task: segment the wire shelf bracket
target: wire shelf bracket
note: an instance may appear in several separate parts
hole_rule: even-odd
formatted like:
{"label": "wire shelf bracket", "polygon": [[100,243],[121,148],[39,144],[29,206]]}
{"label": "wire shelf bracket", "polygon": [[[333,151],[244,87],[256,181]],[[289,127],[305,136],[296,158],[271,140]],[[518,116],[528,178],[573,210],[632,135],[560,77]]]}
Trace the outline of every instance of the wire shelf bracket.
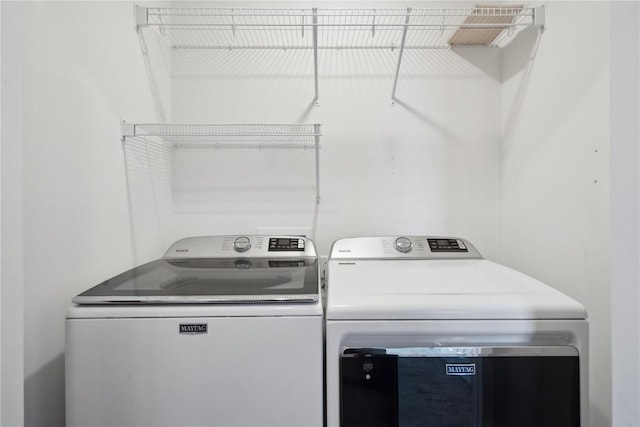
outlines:
{"label": "wire shelf bracket", "polygon": [[533,9],[533,26],[538,28],[542,31],[544,30],[546,23],[545,9],[544,6],[538,6]]}
{"label": "wire shelf bracket", "polygon": [[313,39],[313,46],[314,68],[314,84],[315,96],[313,102],[314,106],[319,106],[319,95],[318,72],[318,23],[317,8],[313,8],[313,25],[312,29]]}
{"label": "wire shelf bracket", "polygon": [[135,21],[136,29],[140,29],[142,27],[148,27],[148,8],[144,7],[136,6],[135,9]]}
{"label": "wire shelf bracket", "polygon": [[400,48],[395,75],[393,87],[391,97],[391,106],[395,105],[396,97],[396,93],[399,74],[406,40],[407,35],[410,16],[412,8],[407,8],[406,16],[403,30]]}

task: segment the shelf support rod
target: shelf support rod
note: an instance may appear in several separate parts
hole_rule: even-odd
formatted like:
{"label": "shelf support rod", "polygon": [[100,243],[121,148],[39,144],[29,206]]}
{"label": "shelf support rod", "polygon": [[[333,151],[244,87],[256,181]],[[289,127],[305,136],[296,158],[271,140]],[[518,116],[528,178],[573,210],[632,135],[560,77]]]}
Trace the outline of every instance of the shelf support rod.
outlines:
{"label": "shelf support rod", "polygon": [[312,8],[313,16],[313,29],[312,33],[313,43],[314,69],[314,74],[315,96],[313,102],[315,106],[319,106],[319,99],[318,76],[318,38],[317,34],[318,30],[318,18],[317,14],[318,10],[317,8]]}
{"label": "shelf support rod", "polygon": [[232,24],[231,29],[232,27],[232,34],[234,38],[236,37],[236,33],[235,18],[235,14],[234,9],[231,9],[231,20]]}
{"label": "shelf support rod", "polygon": [[407,8],[407,12],[402,36],[400,49],[398,59],[395,76],[391,97],[392,105],[395,105],[396,97],[396,92],[399,73],[404,50],[407,33],[409,26],[408,27],[411,12],[412,8]]}
{"label": "shelf support rod", "polygon": [[376,10],[374,9],[373,8],[372,21],[371,36],[374,37],[375,37],[375,30],[376,24],[375,20],[376,16]]}
{"label": "shelf support rod", "polygon": [[315,162],[316,184],[316,205],[320,205],[320,188],[319,165],[319,151],[320,129],[321,124],[314,124],[315,152]]}

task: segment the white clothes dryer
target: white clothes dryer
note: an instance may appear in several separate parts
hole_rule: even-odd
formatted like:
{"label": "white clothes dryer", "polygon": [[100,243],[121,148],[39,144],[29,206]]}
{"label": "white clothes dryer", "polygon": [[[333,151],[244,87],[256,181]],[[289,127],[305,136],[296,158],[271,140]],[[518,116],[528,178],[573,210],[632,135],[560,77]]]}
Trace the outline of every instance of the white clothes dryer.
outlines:
{"label": "white clothes dryer", "polygon": [[588,427],[588,327],[585,308],[573,299],[532,278],[496,263],[483,259],[471,243],[463,239],[444,237],[351,237],[335,241],[328,262],[326,321],[327,426],[433,427]]}
{"label": "white clothes dryer", "polygon": [[71,427],[179,426],[280,427],[322,426],[323,421],[323,312],[320,296],[317,253],[311,240],[294,236],[216,236],[183,239],[173,244],[164,257],[121,274],[75,297],[66,318],[66,426]]}

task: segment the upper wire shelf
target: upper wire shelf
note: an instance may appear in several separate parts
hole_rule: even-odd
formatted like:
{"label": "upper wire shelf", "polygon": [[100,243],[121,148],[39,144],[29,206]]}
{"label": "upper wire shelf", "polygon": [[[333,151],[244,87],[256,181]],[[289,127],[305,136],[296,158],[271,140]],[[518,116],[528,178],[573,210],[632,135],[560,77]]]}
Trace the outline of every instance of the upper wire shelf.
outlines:
{"label": "upper wire shelf", "polygon": [[318,52],[324,50],[373,49],[386,49],[399,52],[391,97],[393,105],[396,98],[397,82],[405,49],[448,49],[461,46],[478,46],[503,47],[520,31],[528,27],[544,28],[545,18],[544,7],[505,6],[479,6],[463,8],[428,8],[338,9],[307,8],[295,9],[235,8],[136,8],[136,25],[138,29],[151,29],[159,32],[173,50],[294,49],[313,51],[315,105],[319,105],[318,64]]}
{"label": "upper wire shelf", "polygon": [[542,8],[515,6],[478,6],[467,8],[424,8],[346,9],[272,9],[224,8],[137,8],[137,26],[154,28],[170,40],[171,47],[175,49],[397,49],[402,45],[407,49],[447,48],[454,46],[500,46],[508,40],[509,36],[526,27],[544,25],[544,14]]}

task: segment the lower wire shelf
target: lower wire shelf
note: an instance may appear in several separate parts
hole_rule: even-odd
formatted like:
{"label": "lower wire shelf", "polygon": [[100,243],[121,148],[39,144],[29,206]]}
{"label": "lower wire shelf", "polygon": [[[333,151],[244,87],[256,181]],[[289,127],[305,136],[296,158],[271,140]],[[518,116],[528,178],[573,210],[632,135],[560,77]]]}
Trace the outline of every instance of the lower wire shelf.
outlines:
{"label": "lower wire shelf", "polygon": [[319,154],[321,131],[321,124],[230,124],[140,123],[130,123],[122,121],[121,126],[121,139],[124,144],[145,143],[151,141],[162,144],[166,144],[174,149],[232,149],[285,150],[311,150],[313,154],[313,166],[315,170],[315,192],[316,204],[320,204]]}

